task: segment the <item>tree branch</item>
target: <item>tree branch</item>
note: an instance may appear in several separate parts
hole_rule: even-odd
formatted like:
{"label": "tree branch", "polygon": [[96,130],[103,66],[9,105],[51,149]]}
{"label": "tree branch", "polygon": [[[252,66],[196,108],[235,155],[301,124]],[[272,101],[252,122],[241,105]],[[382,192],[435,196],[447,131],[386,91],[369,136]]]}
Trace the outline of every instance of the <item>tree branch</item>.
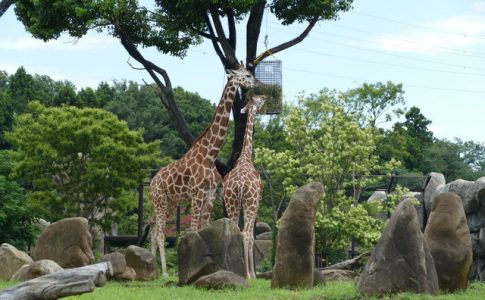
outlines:
{"label": "tree branch", "polygon": [[13,0],[1,0],[0,3],[0,17],[4,16],[3,15],[13,3]]}
{"label": "tree branch", "polygon": [[302,33],[297,37],[289,41],[267,50],[260,56],[258,61],[260,61],[269,56],[273,54],[277,53],[293,46],[299,43],[305,39],[308,34],[312,29],[319,19],[321,17],[317,15],[310,21],[308,25]]}
{"label": "tree branch", "polygon": [[225,34],[218,14],[215,9],[211,9],[210,11],[214,25],[217,35],[219,43],[224,51],[226,63],[228,64],[227,68],[235,69],[239,64],[235,54],[235,50],[231,46],[228,41]]}
{"label": "tree branch", "polygon": [[237,35],[235,23],[235,18],[234,13],[232,10],[228,10],[227,13],[228,22],[229,36],[229,43],[232,49],[236,49]]}
{"label": "tree branch", "polygon": [[[174,98],[173,91],[170,79],[166,71],[150,61],[145,59],[134,44],[130,40],[128,36],[123,32],[121,28],[117,27],[116,29],[117,33],[120,37],[121,42],[123,46],[129,54],[132,57],[139,62],[143,66],[160,89],[161,93],[159,94],[160,98],[174,121],[177,130],[187,146],[190,146],[195,138],[191,133],[186,122],[178,108]],[[158,73],[163,79],[165,83],[162,82],[156,73]]]}
{"label": "tree branch", "polygon": [[247,55],[246,60],[246,65],[252,72],[254,68],[253,65],[257,54],[257,46],[259,38],[261,26],[264,14],[264,9],[266,4],[266,0],[260,0],[251,10],[247,24],[246,33],[246,51]]}
{"label": "tree branch", "polygon": [[206,12],[206,14],[204,14],[204,19],[205,21],[211,36],[212,36],[211,41],[213,45],[213,47],[216,53],[219,57],[221,61],[221,62],[225,68],[228,68],[226,59],[223,52],[222,51],[219,46],[217,37],[216,36],[209,17]]}

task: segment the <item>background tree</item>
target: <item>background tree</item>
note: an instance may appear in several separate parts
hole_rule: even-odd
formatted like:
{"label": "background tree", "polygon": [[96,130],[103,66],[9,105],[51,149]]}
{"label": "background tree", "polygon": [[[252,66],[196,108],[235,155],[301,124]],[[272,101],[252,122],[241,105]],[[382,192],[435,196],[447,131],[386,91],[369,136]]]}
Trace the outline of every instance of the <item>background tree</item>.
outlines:
{"label": "background tree", "polygon": [[11,147],[4,137],[4,133],[11,130],[14,115],[26,112],[28,101],[38,100],[43,104],[49,106],[73,103],[80,105],[78,97],[76,94],[75,86],[69,81],[53,81],[50,77],[41,75],[32,75],[26,72],[27,71],[21,66],[15,73],[9,76],[6,72],[0,70],[0,149],[6,149]]}
{"label": "background tree", "polygon": [[481,177],[485,176],[485,146],[482,144],[469,141],[465,142],[456,138],[454,142],[444,139],[435,139],[433,143],[427,151],[427,154],[424,160],[423,173],[435,172],[439,172],[443,174],[448,182],[458,179],[474,181]]}
{"label": "background tree", "polygon": [[[133,82],[116,82],[113,87],[112,97],[107,103],[105,108],[115,114],[121,119],[126,121],[130,129],[143,129],[143,137],[146,142],[150,142],[156,140],[162,141],[161,148],[162,156],[169,156],[176,159],[180,158],[185,152],[185,143],[177,133],[177,131],[170,117],[165,109],[159,105],[158,97],[154,86],[141,86]],[[178,103],[181,110],[184,112],[185,118],[188,122],[190,130],[196,134],[200,134],[207,126],[210,122],[214,107],[209,100],[201,98],[198,94],[189,92],[179,87],[174,88],[174,96]]]}
{"label": "background tree", "polygon": [[404,122],[399,122],[393,125],[393,130],[404,136],[406,140],[406,148],[409,155],[404,158],[404,166],[411,171],[421,171],[424,167],[424,161],[427,149],[433,144],[433,133],[427,128],[432,122],[422,114],[419,108],[412,106],[406,113]]}
{"label": "background tree", "polygon": [[9,175],[14,163],[9,152],[1,149],[0,154],[0,229],[0,241],[11,244],[20,249],[27,250],[27,246],[33,242],[35,234],[35,227],[33,224],[33,213],[26,207],[25,202],[24,190],[18,183],[10,179]]}
{"label": "background tree", "polygon": [[379,238],[381,228],[378,221],[370,215],[364,206],[357,204],[352,194],[367,182],[356,180],[355,175],[366,175],[377,169],[390,168],[378,164],[378,158],[375,154],[375,146],[373,135],[377,132],[369,127],[361,128],[355,115],[345,113],[345,105],[334,92],[323,90],[320,93],[300,100],[298,106],[290,106],[282,118],[286,147],[279,151],[263,148],[255,148],[255,163],[268,171],[271,175],[273,183],[282,184],[281,197],[289,197],[296,188],[312,181],[321,182],[325,187],[325,196],[317,213],[316,236],[317,251],[326,254],[331,261],[334,253],[342,254],[352,235],[365,247],[368,247]]}
{"label": "background tree", "polygon": [[[45,40],[58,38],[61,32],[67,32],[74,37],[81,37],[90,29],[105,30],[111,35],[119,39],[125,49],[149,74],[159,88],[159,97],[163,105],[168,111],[180,135],[186,144],[190,145],[194,138],[175,101],[170,77],[163,68],[146,59],[137,47],[154,47],[162,53],[183,57],[189,47],[205,39],[210,40],[225,69],[235,69],[241,60],[236,56],[238,33],[245,28],[235,26],[245,22],[246,38],[246,65],[252,70],[257,63],[272,53],[277,53],[300,43],[313,28],[318,21],[337,19],[339,12],[349,10],[353,0],[320,1],[316,0],[302,2],[289,0],[269,1],[262,0],[246,1],[241,0],[221,1],[199,1],[195,0],[175,1],[157,0],[154,4],[154,9],[149,9],[134,0],[111,0],[79,2],[18,0],[15,9],[18,18],[35,37]],[[268,49],[258,56],[258,45],[263,17],[266,12],[272,12],[282,25],[289,25],[295,23],[306,23],[306,27],[299,35],[281,44]],[[246,120],[239,112],[243,105],[242,97],[237,97],[233,106],[235,130],[232,154],[227,167],[218,162],[218,169],[224,175],[234,163],[241,148]]]}
{"label": "background tree", "polygon": [[100,109],[85,108],[81,109],[67,106],[48,108],[37,102],[31,102],[28,106],[28,112],[15,117],[13,130],[7,134],[7,139],[15,146],[17,163],[15,170],[16,175],[31,182],[32,190],[29,194],[29,206],[35,208],[41,217],[54,221],[61,217],[74,216],[85,216],[92,225],[99,220],[99,212],[110,213],[111,203],[125,190],[136,188],[147,174],[144,170],[154,164],[156,159],[158,143],[154,142],[148,144],[144,143],[140,132],[130,131],[124,122],[119,121],[115,115]]}
{"label": "background tree", "polygon": [[393,117],[398,117],[404,113],[403,107],[404,103],[402,84],[395,84],[389,81],[386,83],[378,82],[374,84],[363,83],[362,86],[348,91],[341,94],[345,99],[346,105],[351,112],[358,113],[360,116],[360,124],[369,124],[372,128],[376,128],[378,124],[391,121]]}

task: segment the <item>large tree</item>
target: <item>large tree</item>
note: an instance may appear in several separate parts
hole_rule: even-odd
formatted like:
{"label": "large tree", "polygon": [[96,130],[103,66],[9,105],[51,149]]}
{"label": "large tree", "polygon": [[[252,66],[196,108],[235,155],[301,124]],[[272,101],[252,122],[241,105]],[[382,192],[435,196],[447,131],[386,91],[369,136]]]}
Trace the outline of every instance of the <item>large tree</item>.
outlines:
{"label": "large tree", "polygon": [[16,151],[16,163],[14,170],[16,175],[32,184],[29,195],[30,207],[35,207],[38,216],[52,220],[68,216],[82,216],[87,218],[91,224],[99,220],[100,212],[109,213],[112,204],[123,192],[137,187],[147,175],[146,169],[154,164],[158,154],[156,142],[145,144],[140,132],[130,131],[125,122],[119,121],[115,115],[104,110],[88,108],[78,108],[70,106],[54,107],[46,107],[38,102],[30,102],[28,108],[28,112],[15,117],[13,130],[5,135]]}
{"label": "large tree", "polygon": [[[274,195],[277,199],[289,196],[299,186],[314,181],[321,182],[325,187],[325,194],[317,214],[316,234],[317,232],[317,251],[325,251],[326,255],[343,251],[352,235],[367,248],[380,237],[379,222],[373,218],[363,206],[355,202],[351,191],[357,191],[367,182],[354,175],[367,175],[378,170],[382,170],[391,166],[379,165],[375,152],[376,146],[373,135],[377,132],[370,127],[361,128],[355,115],[346,113],[344,109],[345,105],[334,92],[323,90],[320,94],[301,99],[298,106],[290,106],[282,118],[282,132],[286,145],[285,149],[275,150],[264,147],[255,149],[255,163],[257,167],[264,168],[272,178]],[[269,199],[264,197],[263,202]]]}
{"label": "large tree", "polygon": [[[289,48],[301,42],[319,21],[336,19],[339,12],[349,10],[353,0],[333,0],[329,1],[313,0],[306,1],[284,0],[267,1],[263,0],[250,0],[210,1],[190,0],[176,1],[156,0],[152,9],[144,6],[135,0],[66,1],[60,0],[17,0],[15,10],[19,19],[34,36],[45,40],[58,38],[63,31],[75,37],[81,37],[91,29],[105,30],[111,35],[117,38],[132,58],[142,65],[159,88],[159,95],[162,103],[169,112],[180,135],[186,144],[190,145],[194,137],[179,109],[174,97],[171,80],[165,69],[144,57],[138,47],[154,47],[162,53],[183,57],[190,46],[199,43],[204,39],[211,41],[215,52],[226,69],[236,69],[241,58],[236,57],[238,34],[243,28],[237,23],[246,24],[245,57],[246,66],[251,70],[265,57]],[[292,37],[287,41],[266,50],[258,56],[258,45],[263,17],[265,13],[273,13],[282,25],[290,25],[296,23],[303,23],[307,25],[299,35]],[[231,157],[227,165],[217,162],[218,170],[224,175],[231,167],[241,149],[246,119],[239,112],[243,105],[242,96],[236,97],[233,107],[235,135]]]}

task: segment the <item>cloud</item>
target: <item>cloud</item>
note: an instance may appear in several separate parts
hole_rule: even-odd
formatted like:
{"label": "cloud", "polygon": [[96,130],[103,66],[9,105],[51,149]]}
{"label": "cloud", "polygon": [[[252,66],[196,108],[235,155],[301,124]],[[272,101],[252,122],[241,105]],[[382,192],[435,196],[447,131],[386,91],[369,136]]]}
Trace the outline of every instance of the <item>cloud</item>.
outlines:
{"label": "cloud", "polygon": [[485,16],[477,15],[461,15],[419,24],[413,29],[401,32],[390,34],[384,34],[373,37],[368,41],[375,46],[386,51],[399,52],[408,52],[434,54],[445,53],[454,53],[461,52],[466,48],[476,46],[485,45]]}
{"label": "cloud", "polygon": [[96,50],[112,47],[118,44],[118,41],[114,38],[106,36],[96,35],[98,36],[89,36],[89,35],[77,40],[67,37],[61,37],[61,39],[44,42],[41,40],[29,37],[11,38],[4,38],[0,39],[0,49],[4,50],[27,51],[36,50],[59,51],[75,51]]}

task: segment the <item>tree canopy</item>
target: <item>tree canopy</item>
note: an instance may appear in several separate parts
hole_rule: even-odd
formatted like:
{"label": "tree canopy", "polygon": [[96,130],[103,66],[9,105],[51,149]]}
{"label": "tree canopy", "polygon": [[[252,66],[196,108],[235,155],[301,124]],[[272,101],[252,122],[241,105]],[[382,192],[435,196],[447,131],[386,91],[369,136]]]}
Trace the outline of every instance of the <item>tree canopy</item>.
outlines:
{"label": "tree canopy", "polygon": [[148,144],[144,143],[140,132],[129,130],[125,122],[119,121],[116,116],[103,110],[90,108],[76,108],[71,106],[53,107],[46,107],[38,102],[31,102],[28,106],[28,112],[15,117],[13,130],[7,134],[7,138],[14,146],[17,162],[14,171],[17,176],[31,182],[32,190],[29,194],[30,206],[35,206],[37,211],[45,213],[38,215],[52,221],[58,218],[76,215],[86,217],[91,223],[96,222],[100,212],[110,207],[110,202],[115,200],[123,191],[136,188],[147,174],[146,169],[154,164],[158,156],[158,142],[153,142]]}
{"label": "tree canopy", "polygon": [[351,236],[355,237],[364,247],[368,247],[380,237],[380,228],[378,220],[371,216],[364,206],[357,204],[352,194],[367,183],[359,180],[353,175],[365,175],[377,170],[390,172],[395,163],[393,160],[386,165],[380,165],[375,151],[376,147],[374,136],[377,132],[370,127],[360,127],[357,116],[345,112],[345,103],[332,91],[322,90],[319,94],[300,99],[298,105],[288,107],[283,117],[283,132],[286,148],[277,151],[263,147],[255,149],[255,164],[266,171],[271,178],[273,191],[279,192],[276,198],[288,198],[296,188],[312,181],[321,182],[325,188],[325,194],[318,211],[316,228],[317,238],[317,251],[328,253],[343,251]]}
{"label": "tree canopy", "polygon": [[[273,1],[259,0],[203,1],[194,0],[174,1],[157,0],[150,6],[145,6],[135,0],[113,0],[68,2],[58,0],[50,1],[17,0],[15,11],[18,18],[35,37],[45,40],[58,38],[63,31],[74,37],[82,37],[91,29],[105,31],[117,38],[125,49],[149,74],[160,90],[159,97],[163,105],[169,112],[180,136],[188,146],[192,143],[194,136],[182,114],[175,99],[170,77],[166,70],[144,57],[138,47],[153,47],[162,53],[183,57],[190,46],[199,43],[204,39],[210,40],[224,68],[237,69],[240,60],[236,55],[238,35],[244,29],[235,25],[246,23],[245,61],[248,68],[252,70],[258,62],[273,53],[277,53],[302,42],[318,21],[338,19],[338,13],[350,10],[353,0],[321,1],[317,0],[307,1],[277,0]],[[258,56],[258,44],[263,17],[265,13],[273,13],[282,25],[289,25],[295,23],[303,23],[307,26],[300,34],[282,43],[264,51]],[[218,162],[218,170],[224,174],[232,167],[241,149],[246,120],[246,116],[239,113],[243,105],[243,98],[238,95],[233,106],[234,128],[235,132],[232,153],[228,166]]]}

